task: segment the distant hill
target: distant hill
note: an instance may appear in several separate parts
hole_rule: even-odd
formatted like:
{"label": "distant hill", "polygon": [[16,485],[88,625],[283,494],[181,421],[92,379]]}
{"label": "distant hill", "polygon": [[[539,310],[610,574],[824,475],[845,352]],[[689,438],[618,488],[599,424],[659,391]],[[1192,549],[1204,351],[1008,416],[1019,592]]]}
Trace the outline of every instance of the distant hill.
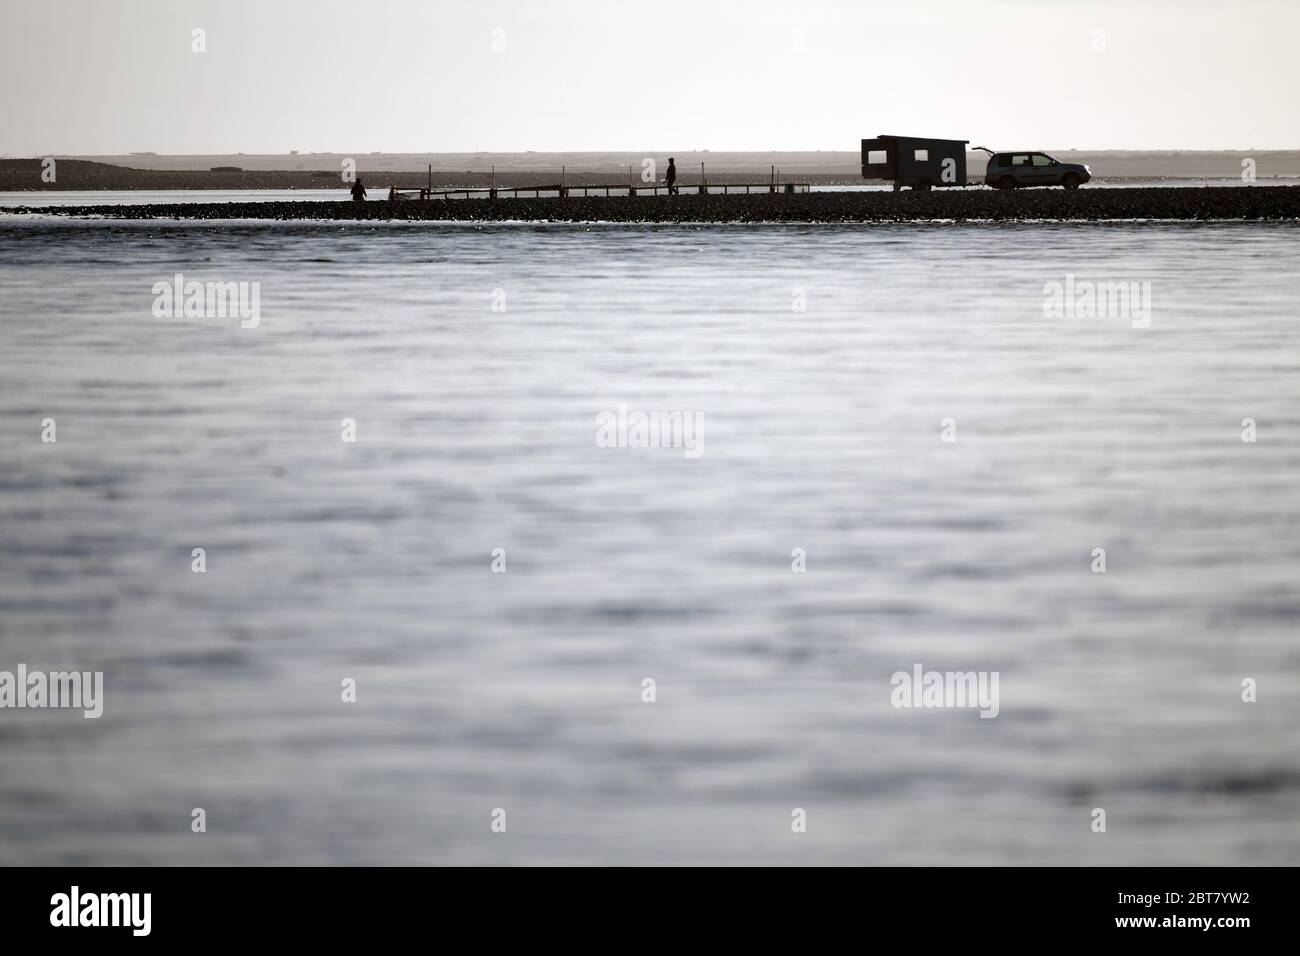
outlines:
{"label": "distant hill", "polygon": [[[354,159],[358,173],[369,188],[418,187],[427,183],[431,164],[434,187],[488,186],[495,165],[497,185],[544,185],[558,182],[562,171],[568,184],[622,184],[640,176],[644,158],[655,158],[657,176],[662,177],[668,155],[675,156],[682,184],[698,183],[701,169],[711,182],[767,182],[774,166],[783,180],[797,179],[822,184],[861,184],[860,157],[857,151],[710,152],[677,150],[652,153],[605,152],[386,154],[168,155],[134,154],[124,156],[56,157],[56,183],[42,184],[40,159],[0,159],[0,191],[122,189],[236,189],[343,188],[342,173],[344,160]],[[1257,177],[1300,177],[1300,151],[1100,151],[1046,150],[1064,161],[1088,163],[1099,179],[1238,178],[1246,157],[1255,159]],[[967,156],[972,177],[982,173],[987,156],[979,151]],[[240,168],[234,172],[213,171],[222,166]]]}

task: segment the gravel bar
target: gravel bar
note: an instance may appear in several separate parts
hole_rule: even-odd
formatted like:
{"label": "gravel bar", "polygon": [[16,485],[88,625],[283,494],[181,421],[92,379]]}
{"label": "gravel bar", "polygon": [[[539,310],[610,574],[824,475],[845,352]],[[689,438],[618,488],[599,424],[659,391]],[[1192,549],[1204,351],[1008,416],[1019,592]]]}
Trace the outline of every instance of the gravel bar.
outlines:
{"label": "gravel bar", "polygon": [[1216,187],[1168,187],[1053,189],[999,191],[990,189],[919,192],[826,192],[789,195],[768,193],[712,195],[581,197],[410,200],[255,202],[10,207],[3,212],[123,219],[236,219],[378,221],[403,220],[697,223],[773,222],[1005,221],[1214,220],[1300,220],[1300,186],[1220,186]]}

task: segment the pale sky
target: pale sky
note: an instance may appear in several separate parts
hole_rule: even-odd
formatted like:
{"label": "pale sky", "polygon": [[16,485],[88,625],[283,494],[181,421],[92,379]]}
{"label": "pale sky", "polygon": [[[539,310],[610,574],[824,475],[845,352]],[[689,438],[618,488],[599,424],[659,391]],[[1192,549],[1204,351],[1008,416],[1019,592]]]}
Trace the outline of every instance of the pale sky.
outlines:
{"label": "pale sky", "polygon": [[[786,0],[635,2],[611,0],[5,0],[0,41],[0,153],[12,156],[59,154],[204,153],[513,151],[522,150],[807,149],[855,150],[861,137],[889,133],[968,139],[977,144],[1036,144],[1065,149],[1259,149],[1300,147],[1300,1],[1280,0]],[[206,53],[192,52],[194,28],[206,30]]]}

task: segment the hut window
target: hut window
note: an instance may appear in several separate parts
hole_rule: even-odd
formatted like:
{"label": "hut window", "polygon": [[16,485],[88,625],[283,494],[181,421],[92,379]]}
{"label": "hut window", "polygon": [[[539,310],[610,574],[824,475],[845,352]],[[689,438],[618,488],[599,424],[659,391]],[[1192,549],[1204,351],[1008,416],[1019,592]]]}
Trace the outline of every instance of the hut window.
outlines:
{"label": "hut window", "polygon": [[868,164],[873,165],[882,165],[887,163],[887,152],[884,150],[870,150],[868,153]]}
{"label": "hut window", "polygon": [[928,149],[916,149],[914,152],[914,160],[918,162],[924,162],[928,161]]}

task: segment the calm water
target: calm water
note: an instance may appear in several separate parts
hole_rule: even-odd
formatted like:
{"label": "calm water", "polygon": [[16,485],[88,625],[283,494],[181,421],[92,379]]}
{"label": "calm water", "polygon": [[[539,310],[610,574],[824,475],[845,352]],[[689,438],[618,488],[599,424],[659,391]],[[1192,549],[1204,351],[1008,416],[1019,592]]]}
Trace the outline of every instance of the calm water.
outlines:
{"label": "calm water", "polygon": [[[0,863],[1300,863],[1300,818],[1300,232],[1295,225],[491,226],[23,221],[0,220],[0,668],[104,670],[106,713],[0,710]],[[999,671],[1002,714],[891,708],[890,675],[920,662],[928,669]],[[261,325],[244,330],[234,318],[154,318],[152,285],[181,272],[188,279],[260,283]],[[1044,318],[1044,283],[1081,279],[1150,281],[1151,321]],[[698,414],[704,451],[596,446],[596,416],[619,407]],[[1108,832],[1090,833],[1091,808],[1107,809]],[[193,807],[207,810],[208,833],[189,832]],[[1258,681],[1258,703],[1240,702],[1242,679]],[[808,832],[790,832],[793,807],[808,811]],[[193,548],[206,548],[207,573],[191,573]],[[40,442],[45,417],[57,420],[57,444]],[[1107,573],[1089,570],[1096,547],[1107,548]],[[340,701],[342,679],[357,680],[357,702]],[[496,807],[508,811],[507,833],[490,832]],[[341,441],[341,419],[357,421],[357,442]],[[1258,442],[1241,442],[1245,417],[1257,420]],[[641,702],[642,679],[657,681],[656,703]],[[939,440],[943,419],[955,419],[957,442]],[[794,548],[806,550],[807,573],[791,572]],[[495,548],[506,549],[506,574],[490,570]]]}
{"label": "calm water", "polygon": [[[82,190],[8,191],[0,192],[0,208],[27,207],[52,207],[109,204],[114,205],[135,205],[165,203],[344,201],[351,199],[347,188],[329,189],[167,190]],[[369,191],[372,199],[379,199],[386,195],[386,189]]]}

